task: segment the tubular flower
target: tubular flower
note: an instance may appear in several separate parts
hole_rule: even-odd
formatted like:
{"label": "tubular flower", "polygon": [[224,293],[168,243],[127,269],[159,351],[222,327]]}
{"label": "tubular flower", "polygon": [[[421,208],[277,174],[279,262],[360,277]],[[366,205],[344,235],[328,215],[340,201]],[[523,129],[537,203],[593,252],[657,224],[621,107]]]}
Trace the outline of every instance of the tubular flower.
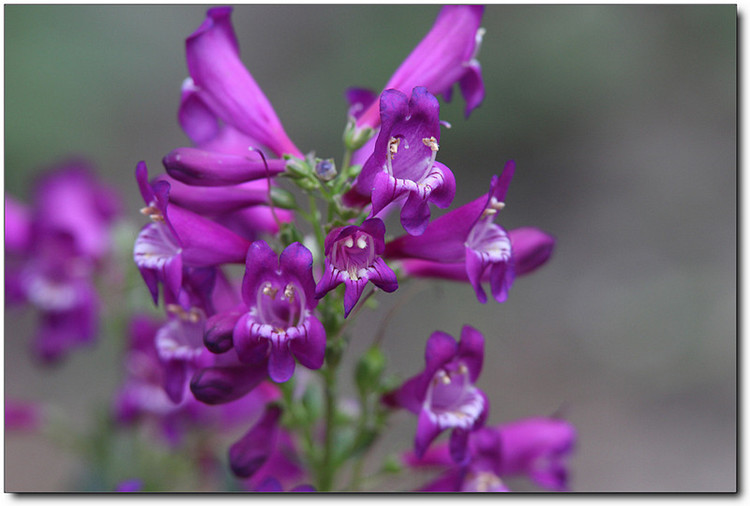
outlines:
{"label": "tubular flower", "polygon": [[134,250],[134,260],[151,292],[155,303],[158,303],[158,283],[162,282],[175,298],[179,295],[183,280],[183,267],[204,267],[226,263],[237,263],[243,260],[250,242],[218,224],[208,219],[173,204],[169,205],[170,184],[165,181],[148,182],[148,174],[146,164],[140,161],[136,169],[136,176],[142,196],[147,206],[140,211],[149,216],[153,222],[142,229],[136,240]]}
{"label": "tubular flower", "polygon": [[[190,79],[183,87],[183,97],[179,117],[185,131],[195,142],[206,143],[216,140],[217,136],[236,138],[236,131],[253,143],[244,145],[245,152],[248,145],[256,146],[260,144],[269,148],[278,156],[287,153],[301,157],[301,153],[288,137],[270,103],[254,79],[241,62],[236,38],[230,19],[232,7],[216,7],[208,10],[206,18],[199,28],[186,39],[186,55]],[[227,131],[217,124],[217,118],[233,130]]]}
{"label": "tubular flower", "polygon": [[466,448],[469,434],[484,424],[489,408],[486,395],[474,385],[481,371],[484,352],[484,338],[477,330],[469,326],[464,326],[458,343],[448,333],[434,332],[427,341],[425,353],[426,368],[422,373],[408,380],[396,391],[386,396],[384,400],[389,404],[402,407],[418,414],[418,422],[415,440],[415,452],[418,457],[422,456],[435,438],[444,430],[453,429],[450,440],[450,455],[456,463],[462,463],[467,459]]}
{"label": "tubular flower", "polygon": [[376,216],[389,204],[402,198],[406,199],[401,212],[401,223],[408,234],[419,235],[424,231],[430,218],[429,201],[442,208],[448,207],[455,196],[455,179],[449,168],[435,161],[440,134],[438,100],[423,87],[415,87],[410,98],[398,90],[386,90],[380,98],[380,109],[383,122],[372,154],[365,163],[354,187],[360,195],[371,195],[372,207],[372,216]]}
{"label": "tubular flower", "polygon": [[271,248],[263,241],[255,241],[247,252],[246,269],[242,284],[242,295],[247,311],[238,319],[233,332],[233,345],[241,361],[250,364],[260,363],[268,358],[268,375],[276,382],[285,382],[292,376],[295,368],[295,357],[303,365],[311,369],[319,369],[323,364],[326,340],[323,326],[312,313],[317,304],[312,270],[312,253],[298,242],[287,247],[278,258]]}
{"label": "tubular flower", "polygon": [[486,303],[487,297],[481,283],[489,279],[493,297],[499,302],[505,301],[515,276],[528,273],[540,266],[548,259],[553,249],[554,238],[536,229],[518,229],[509,233],[494,222],[494,218],[503,207],[506,193],[515,169],[514,161],[508,161],[501,176],[493,176],[488,194],[449,212],[429,224],[424,234],[419,237],[403,236],[387,244],[385,257],[407,259],[403,262],[406,272],[412,275],[428,276],[469,281],[474,288],[479,302]]}
{"label": "tubular flower", "polygon": [[386,292],[394,292],[398,286],[395,274],[380,257],[384,250],[385,225],[380,219],[372,218],[363,222],[361,226],[352,225],[335,229],[328,234],[325,241],[325,268],[323,276],[316,288],[316,298],[321,298],[328,292],[343,282],[346,286],[345,297],[345,317],[349,315],[361,296],[368,280]]}
{"label": "tubular flower", "polygon": [[[451,5],[442,8],[432,28],[391,77],[384,89],[397,89],[407,94],[414,86],[423,86],[434,95],[442,94],[446,101],[450,101],[453,85],[458,82],[466,103],[466,117],[474,109],[480,105],[484,97],[484,87],[479,63],[476,59],[484,32],[480,26],[484,6]],[[373,102],[358,118],[357,125],[377,127],[381,119],[378,115],[377,102]]]}

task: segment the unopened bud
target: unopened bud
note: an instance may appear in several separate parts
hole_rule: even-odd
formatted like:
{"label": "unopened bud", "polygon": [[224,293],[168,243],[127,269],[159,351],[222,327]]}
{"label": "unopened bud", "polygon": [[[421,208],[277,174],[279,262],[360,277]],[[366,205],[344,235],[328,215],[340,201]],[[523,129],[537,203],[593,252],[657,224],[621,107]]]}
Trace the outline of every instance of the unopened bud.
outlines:
{"label": "unopened bud", "polygon": [[355,121],[351,118],[344,130],[343,138],[346,148],[352,151],[359,149],[369,140],[373,137],[375,130],[367,126],[361,127],[357,127]]}
{"label": "unopened bud", "polygon": [[293,176],[300,177],[305,177],[311,174],[312,170],[306,161],[300,159],[295,157],[290,157],[286,162],[286,172]]}
{"label": "unopened bud", "polygon": [[381,375],[385,368],[385,357],[379,348],[372,347],[361,358],[356,366],[355,377],[358,388],[362,393],[375,390],[379,383]]}
{"label": "unopened bud", "polygon": [[318,160],[315,166],[315,171],[318,178],[324,181],[329,181],[333,179],[337,174],[335,163],[333,159],[321,159],[323,160]]}

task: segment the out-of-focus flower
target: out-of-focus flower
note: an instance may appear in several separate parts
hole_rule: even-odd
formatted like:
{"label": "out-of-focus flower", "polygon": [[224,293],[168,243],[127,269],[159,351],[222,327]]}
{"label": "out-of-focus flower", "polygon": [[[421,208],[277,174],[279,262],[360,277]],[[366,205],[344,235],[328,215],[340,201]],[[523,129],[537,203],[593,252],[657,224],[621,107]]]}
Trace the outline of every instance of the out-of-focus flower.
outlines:
{"label": "out-of-focus flower", "polygon": [[484,350],[484,338],[477,330],[469,326],[463,326],[459,343],[451,336],[442,332],[434,332],[427,341],[425,353],[425,370],[407,381],[396,391],[386,396],[384,400],[388,404],[405,408],[419,416],[415,441],[415,454],[421,457],[435,438],[444,430],[453,429],[450,440],[450,453],[454,461],[460,463],[465,461],[468,436],[484,424],[489,408],[487,396],[474,385],[482,369]]}
{"label": "out-of-focus flower", "polygon": [[[282,412],[278,406],[269,404],[260,420],[239,440],[232,445],[229,450],[229,461],[231,469],[236,476],[246,479],[246,484],[249,489],[259,491],[282,491],[284,485],[296,482],[302,476],[303,471],[295,450],[292,440],[287,432],[278,425]],[[309,491],[309,486],[303,486],[297,491]],[[262,487],[271,487],[267,490],[257,490]]]}
{"label": "out-of-focus flower", "polygon": [[9,431],[36,431],[40,429],[44,418],[42,406],[37,403],[28,401],[23,401],[6,397],[4,405],[5,415],[5,427],[6,433]]}
{"label": "out-of-focus flower", "polygon": [[120,210],[119,198],[113,190],[101,184],[94,175],[94,168],[85,161],[76,159],[65,162],[50,169],[40,178],[35,188],[33,204],[27,208],[6,195],[6,283],[7,303],[28,303],[40,311],[40,326],[32,348],[36,356],[46,362],[58,361],[73,347],[93,342],[97,332],[99,303],[93,279],[111,248],[110,229]]}
{"label": "out-of-focus flower", "polygon": [[539,486],[552,491],[568,491],[568,473],[565,461],[572,451],[576,440],[576,429],[566,420],[539,417],[526,419],[493,427],[484,427],[470,434],[468,444],[468,460],[458,466],[450,456],[448,444],[437,445],[431,448],[420,458],[410,451],[404,455],[404,462],[411,467],[441,467],[448,469],[437,478],[423,487],[421,491],[474,491],[489,492],[509,491],[501,478],[523,475],[527,476]]}
{"label": "out-of-focus flower", "polygon": [[554,245],[554,238],[536,229],[524,228],[508,232],[494,222],[494,218],[505,205],[505,196],[515,169],[515,163],[511,161],[506,164],[501,176],[493,176],[488,194],[449,212],[430,223],[420,237],[405,235],[386,244],[385,257],[406,259],[403,263],[404,269],[409,275],[436,277],[469,281],[474,288],[479,302],[486,303],[487,297],[481,282],[489,280],[493,297],[499,302],[505,301],[515,276],[531,272],[548,260]]}
{"label": "out-of-focus flower", "polygon": [[371,155],[365,163],[353,188],[361,195],[370,195],[372,203],[372,216],[377,216],[388,204],[401,199],[405,199],[401,213],[401,223],[408,234],[419,235],[424,231],[430,219],[429,201],[442,208],[450,205],[456,193],[455,180],[449,168],[435,160],[440,136],[438,100],[423,87],[415,87],[410,97],[397,90],[387,90],[381,95],[380,106],[382,125]]}
{"label": "out-of-focus flower", "polygon": [[397,289],[398,285],[395,274],[380,257],[384,250],[384,242],[385,226],[380,219],[374,218],[363,221],[361,226],[352,225],[335,229],[328,234],[325,241],[325,267],[323,275],[316,288],[316,298],[320,298],[343,282],[346,287],[344,303],[346,318],[358,301],[368,280],[386,292],[391,292]]}
{"label": "out-of-focus flower", "polygon": [[[232,7],[216,7],[208,10],[205,21],[186,41],[187,64],[190,77],[183,86],[183,98],[179,114],[180,123],[190,138],[205,149],[207,144],[219,142],[224,148],[216,150],[224,153],[227,145],[244,145],[244,152],[250,146],[257,147],[264,146],[270,148],[278,157],[286,153],[301,157],[301,153],[288,137],[270,103],[254,79],[241,62],[236,38],[230,19]],[[238,133],[243,138],[237,142]],[[220,125],[217,119],[225,124]]]}
{"label": "out-of-focus flower", "polygon": [[[415,86],[423,86],[434,95],[442,94],[450,102],[454,83],[458,82],[466,103],[466,116],[481,103],[484,97],[484,89],[480,65],[476,58],[484,31],[480,26],[484,6],[459,5],[455,6],[448,5],[442,8],[432,28],[396,71],[385,86],[383,90],[396,89],[408,94]],[[369,95],[359,92],[351,92],[350,102],[354,101],[369,107],[359,115],[357,122],[359,126],[377,127],[380,121],[377,102],[367,103]]]}
{"label": "out-of-focus flower", "polygon": [[[282,485],[275,477],[268,477],[254,489],[257,492],[284,492]],[[316,492],[315,488],[308,484],[300,484],[289,490],[288,492]]]}
{"label": "out-of-focus flower", "polygon": [[115,488],[115,492],[141,492],[143,489],[143,481],[139,479],[135,478],[134,479],[130,479],[119,482]]}
{"label": "out-of-focus flower", "polygon": [[295,357],[303,365],[311,369],[319,369],[323,364],[326,340],[324,327],[312,313],[317,304],[315,297],[315,285],[312,273],[313,254],[300,243],[294,243],[287,247],[278,258],[265,241],[255,241],[247,252],[246,269],[242,285],[242,296],[247,310],[237,321],[233,334],[233,345],[240,359],[247,364],[259,364],[268,358],[268,373],[275,382],[285,382],[292,376],[295,368]]}

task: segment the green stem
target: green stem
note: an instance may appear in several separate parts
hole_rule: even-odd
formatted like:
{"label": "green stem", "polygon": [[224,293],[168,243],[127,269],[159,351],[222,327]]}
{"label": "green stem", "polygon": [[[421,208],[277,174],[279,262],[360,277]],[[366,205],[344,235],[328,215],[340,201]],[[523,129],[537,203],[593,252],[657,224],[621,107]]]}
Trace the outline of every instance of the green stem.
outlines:
{"label": "green stem", "polygon": [[323,456],[318,487],[318,491],[330,491],[333,485],[333,480],[335,471],[333,460],[333,439],[335,428],[336,404],[336,395],[335,380],[336,376],[334,367],[327,367],[324,375],[325,379],[325,424],[326,422]]}

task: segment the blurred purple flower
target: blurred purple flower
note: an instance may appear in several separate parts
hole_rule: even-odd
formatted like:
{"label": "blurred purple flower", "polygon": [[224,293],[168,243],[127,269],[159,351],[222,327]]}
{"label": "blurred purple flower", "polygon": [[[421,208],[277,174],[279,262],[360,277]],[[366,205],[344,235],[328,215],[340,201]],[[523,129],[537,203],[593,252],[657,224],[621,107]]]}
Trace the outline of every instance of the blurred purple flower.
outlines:
{"label": "blurred purple flower", "polygon": [[368,280],[386,292],[393,292],[398,286],[395,274],[380,257],[384,250],[385,245],[384,241],[385,227],[381,219],[373,218],[364,221],[361,226],[351,225],[331,230],[325,240],[325,267],[323,275],[316,288],[316,298],[320,298],[343,282],[346,287],[344,304],[345,308],[345,317],[347,317],[358,301]]}
{"label": "blurred purple flower", "polygon": [[443,444],[434,446],[420,458],[410,451],[404,455],[404,462],[411,467],[442,467],[448,469],[437,478],[423,487],[421,491],[477,491],[488,492],[509,491],[501,479],[510,476],[526,475],[540,487],[554,491],[568,491],[568,473],[565,461],[572,451],[576,440],[576,431],[568,421],[552,418],[531,418],[493,427],[484,427],[470,434],[468,444],[468,458],[466,463],[458,465],[451,459],[449,445]]}
{"label": "blurred purple flower", "polygon": [[313,258],[311,252],[299,243],[294,243],[287,247],[278,258],[274,252],[264,241],[255,241],[247,252],[246,269],[242,285],[242,297],[247,309],[238,319],[233,334],[233,345],[240,359],[247,364],[258,364],[268,359],[268,373],[275,382],[285,382],[292,376],[295,368],[295,357],[303,365],[311,369],[319,369],[323,364],[326,340],[323,326],[312,313],[317,304],[312,269]]}
{"label": "blurred purple flower", "polygon": [[[447,5],[442,8],[432,28],[396,71],[385,86],[383,90],[396,89],[408,94],[415,86],[424,86],[433,95],[443,95],[446,101],[450,101],[454,84],[458,82],[466,103],[466,116],[481,103],[484,97],[484,87],[481,74],[481,68],[476,58],[484,31],[480,26],[484,6],[459,5],[455,6]],[[360,93],[349,97],[369,107],[358,118],[357,125],[377,127],[380,121],[377,102],[366,104],[367,95]]]}
{"label": "blurred purple flower", "polygon": [[424,371],[408,380],[397,390],[383,398],[388,405],[403,407],[419,415],[415,442],[415,452],[417,456],[422,456],[435,438],[444,430],[451,429],[450,452],[454,462],[461,463],[467,458],[466,449],[469,434],[484,425],[489,406],[486,394],[474,386],[482,368],[484,352],[484,338],[477,330],[469,326],[463,326],[459,343],[451,336],[442,332],[434,332],[426,342]]}
{"label": "blurred purple flower", "polygon": [[423,233],[430,219],[429,201],[441,208],[449,207],[454,197],[456,189],[454,176],[448,167],[435,161],[440,137],[439,106],[437,99],[423,87],[415,87],[410,97],[397,90],[387,90],[381,95],[380,108],[382,123],[372,154],[365,163],[353,188],[361,195],[370,195],[372,203],[372,216],[376,216],[390,203],[405,199],[401,213],[401,223],[408,234],[417,235]]}
{"label": "blurred purple flower", "polygon": [[61,359],[73,347],[93,342],[97,332],[99,300],[92,280],[111,248],[111,227],[120,210],[120,200],[112,189],[101,184],[94,175],[94,168],[83,160],[74,159],[55,166],[41,176],[35,187],[33,204],[27,208],[6,195],[6,246],[6,283],[7,303],[29,303],[40,311],[40,326],[32,348],[36,356],[47,363]]}
{"label": "blurred purple flower", "polygon": [[547,261],[554,247],[554,239],[544,232],[527,228],[514,230],[510,233],[494,223],[495,216],[503,208],[506,194],[515,169],[514,161],[508,161],[501,176],[493,176],[488,194],[449,212],[430,223],[420,237],[405,235],[386,244],[385,256],[394,259],[407,259],[403,263],[404,269],[409,275],[437,277],[470,281],[479,301],[484,304],[488,299],[481,282],[489,280],[493,297],[499,302],[504,302],[515,277],[532,271]]}
{"label": "blurred purple flower", "polygon": [[141,492],[143,489],[143,480],[137,479],[131,479],[125,480],[117,484],[114,492]]}
{"label": "blurred purple flower", "polygon": [[6,434],[10,431],[38,431],[41,427],[43,420],[42,406],[35,402],[13,399],[6,396],[4,404],[5,416],[5,428]]}

